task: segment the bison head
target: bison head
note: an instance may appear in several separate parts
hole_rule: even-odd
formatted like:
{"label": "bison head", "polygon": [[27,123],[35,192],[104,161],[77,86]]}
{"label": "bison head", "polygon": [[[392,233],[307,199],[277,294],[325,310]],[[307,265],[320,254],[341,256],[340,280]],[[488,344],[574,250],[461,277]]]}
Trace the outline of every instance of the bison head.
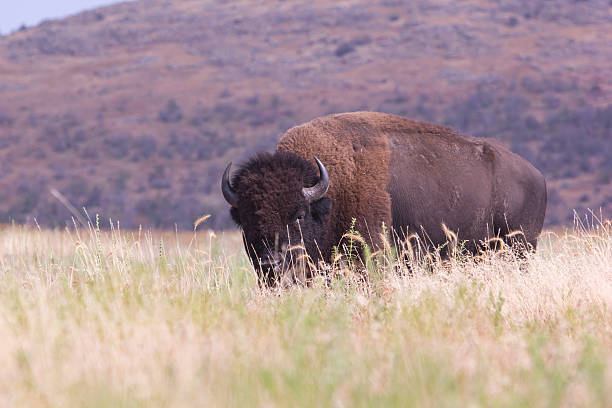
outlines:
{"label": "bison head", "polygon": [[[260,284],[273,286],[290,276],[310,277],[310,271],[304,262],[307,258],[315,264],[325,252],[329,217],[333,201],[324,197],[329,187],[329,175],[323,164],[315,157],[320,176],[311,163],[297,155],[289,152],[278,151],[273,154],[261,153],[244,164],[230,180],[230,162],[225,171],[222,181],[222,191],[225,198],[232,207],[230,212],[233,219],[243,231],[243,238],[246,250],[259,276]],[[298,268],[302,268],[302,272],[298,275],[294,272]]]}

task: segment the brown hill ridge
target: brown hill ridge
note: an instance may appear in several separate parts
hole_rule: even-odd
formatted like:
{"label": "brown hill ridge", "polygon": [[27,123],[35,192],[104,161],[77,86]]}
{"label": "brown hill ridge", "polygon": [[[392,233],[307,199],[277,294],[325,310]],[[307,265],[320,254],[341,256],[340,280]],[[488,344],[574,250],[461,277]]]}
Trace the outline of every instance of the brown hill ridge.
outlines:
{"label": "brown hill ridge", "polygon": [[97,9],[0,37],[0,222],[37,220],[41,225],[64,225],[72,215],[48,190],[55,187],[77,207],[121,222],[122,227],[150,226],[190,228],[199,214],[212,213],[208,226],[219,228],[231,226],[218,185],[225,163],[242,159],[255,151],[272,149],[283,130],[326,113],[359,110],[377,110],[448,125],[472,135],[497,138],[541,168],[549,182],[548,226],[571,222],[572,209],[602,208],[605,216],[612,214],[612,72],[611,6],[609,1],[558,1],[553,8],[546,1],[371,1],[259,2],[251,0],[204,2],[193,0],[136,1]]}

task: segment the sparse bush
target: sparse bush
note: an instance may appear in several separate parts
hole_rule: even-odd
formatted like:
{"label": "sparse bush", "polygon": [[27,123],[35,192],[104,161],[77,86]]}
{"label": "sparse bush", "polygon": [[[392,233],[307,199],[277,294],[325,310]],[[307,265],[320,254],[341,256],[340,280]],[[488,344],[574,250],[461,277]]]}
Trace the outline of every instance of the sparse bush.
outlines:
{"label": "sparse bush", "polygon": [[252,118],[248,122],[250,126],[254,127],[258,127],[266,125],[273,124],[276,120],[276,115],[271,111],[267,111],[263,110],[258,112],[254,112],[248,116]]}
{"label": "sparse bush", "polygon": [[514,16],[510,16],[505,22],[505,25],[512,28],[517,26],[519,22],[518,18]]}
{"label": "sparse bush", "polygon": [[589,172],[593,169],[592,168],[590,161],[586,158],[585,159],[581,161],[579,167],[580,167],[580,171],[584,173],[585,172]]}
{"label": "sparse bush", "polygon": [[595,112],[594,119],[596,122],[602,129],[607,131],[612,130],[612,104],[604,108],[599,109]]}
{"label": "sparse bush", "polygon": [[87,208],[91,209],[91,207],[98,207],[101,205],[104,194],[104,190],[102,186],[96,185],[91,189],[89,190],[83,202],[83,206]]}
{"label": "sparse bush", "polygon": [[[444,123],[465,132],[469,132],[481,136],[487,136],[486,131],[483,125],[489,121],[482,121],[483,115],[485,110],[492,106],[495,101],[493,95],[485,91],[480,91],[470,95],[466,100],[457,101],[447,108]],[[477,129],[482,129],[479,133]]]}
{"label": "sparse bush", "polygon": [[82,122],[77,119],[75,115],[71,113],[68,113],[61,116],[52,118],[47,124],[38,138],[41,142],[48,144],[54,152],[64,152],[75,149],[78,144],[86,140],[86,133],[84,129],[80,128]]}
{"label": "sparse bush", "polygon": [[541,126],[538,120],[531,115],[528,115],[526,119],[525,120],[525,128],[530,131],[536,132],[540,130]]}
{"label": "sparse bush", "polygon": [[524,77],[521,81],[522,88],[529,92],[534,93],[541,93],[545,91],[546,89],[543,83],[540,81],[534,78],[530,77]]}
{"label": "sparse bush", "polygon": [[132,144],[131,135],[127,133],[123,132],[124,133],[116,133],[106,137],[103,139],[104,153],[109,157],[115,159],[120,159],[126,156],[129,152],[130,148]]}
{"label": "sparse bush", "polygon": [[259,104],[259,95],[255,94],[249,97],[245,100],[246,104],[251,106],[255,106]]}
{"label": "sparse bush", "polygon": [[566,179],[570,179],[575,178],[579,175],[578,171],[574,168],[572,167],[568,167],[564,169],[563,169],[561,173],[561,177]]}
{"label": "sparse bush", "polygon": [[200,182],[202,187],[197,191],[207,194],[211,194],[215,192],[219,187],[219,181],[223,173],[224,169],[223,167],[217,164],[212,164],[207,167],[205,172],[201,176]]}
{"label": "sparse bush", "polygon": [[2,112],[0,112],[0,126],[10,126],[14,123],[14,119],[6,113]]}
{"label": "sparse bush", "polygon": [[182,160],[204,160],[210,158],[219,147],[210,136],[215,134],[213,133],[199,133],[192,130],[186,131],[173,131],[170,135],[170,141],[166,149],[168,150],[172,150],[181,156]]}
{"label": "sparse bush", "polygon": [[168,123],[175,123],[181,121],[183,117],[183,113],[181,108],[178,104],[175,99],[170,99],[167,103],[165,108],[159,112],[158,118],[161,122]]}
{"label": "sparse bush", "polygon": [[120,170],[119,172],[115,174],[110,178],[110,182],[112,186],[115,190],[122,191],[126,188],[127,184],[127,182],[131,176],[129,172],[125,170]]}
{"label": "sparse bush", "polygon": [[40,198],[40,190],[29,184],[21,183],[17,190],[17,202],[15,206],[8,212],[16,215],[23,215],[27,214],[33,210],[39,202]]}
{"label": "sparse bush", "polygon": [[195,111],[192,117],[189,122],[193,126],[199,127],[204,125],[210,121],[213,117],[213,114],[211,110],[205,107],[198,107]]}
{"label": "sparse bush", "polygon": [[149,158],[155,154],[157,150],[157,145],[156,141],[154,137],[150,135],[145,135],[140,137],[133,140],[131,149],[132,153],[131,160],[133,161],[137,161]]}
{"label": "sparse bush", "polygon": [[343,43],[336,48],[335,52],[334,52],[337,57],[341,57],[346,55],[355,51],[355,47],[350,43],[346,42],[347,43]]}
{"label": "sparse bush", "polygon": [[612,169],[605,168],[600,171],[598,178],[598,182],[605,185],[610,184],[612,181]]}
{"label": "sparse bush", "polygon": [[560,93],[572,91],[577,89],[577,82],[576,78],[565,79],[554,75],[553,77],[540,79],[531,77],[524,77],[521,81],[522,88],[531,93],[542,93],[547,92]]}
{"label": "sparse bush", "polygon": [[551,110],[558,109],[561,105],[561,100],[553,94],[547,94],[543,99],[544,103],[545,103],[547,108]]}
{"label": "sparse bush", "polygon": [[89,189],[89,183],[83,176],[76,175],[69,180],[71,180],[64,190],[63,193],[69,200],[80,203],[84,201],[85,196]]}
{"label": "sparse bush", "polygon": [[92,144],[90,144],[83,146],[79,151],[79,156],[84,159],[94,159],[99,157],[99,151],[100,149],[96,146]]}
{"label": "sparse bush", "polygon": [[171,196],[157,196],[150,198],[143,198],[137,201],[135,208],[136,212],[148,221],[144,223],[147,227],[160,228],[173,228],[175,221],[169,214],[171,214],[173,209],[174,203]]}
{"label": "sparse bush", "polygon": [[54,180],[61,180],[65,178],[69,173],[69,167],[64,163],[54,163],[50,166],[50,170],[53,172],[53,176]]}
{"label": "sparse bush", "polygon": [[143,198],[137,201],[135,207],[136,211],[148,220],[150,226],[160,228],[164,219],[163,210],[160,203],[160,199]]}
{"label": "sparse bush", "polygon": [[0,133],[0,149],[5,149],[12,146],[16,145],[20,142],[21,138],[17,135],[12,133],[5,132],[7,133]]}
{"label": "sparse bush", "polygon": [[165,169],[165,166],[161,165],[157,165],[148,175],[148,184],[151,188],[156,189],[167,189],[171,187],[170,181],[167,177]]}
{"label": "sparse bush", "polygon": [[234,120],[237,114],[237,109],[233,105],[225,103],[218,103],[214,109],[215,119],[221,122],[228,122]]}
{"label": "sparse bush", "polygon": [[40,160],[45,159],[47,156],[47,152],[39,146],[33,146],[33,147],[27,150],[24,155],[26,157],[32,158]]}
{"label": "sparse bush", "polygon": [[366,34],[355,37],[349,42],[354,46],[362,46],[370,44],[372,40],[370,36]]}
{"label": "sparse bush", "polygon": [[61,133],[56,128],[51,126],[47,126],[43,132],[43,134],[40,139],[44,140],[50,146],[53,151],[58,152],[63,152],[69,150],[72,146],[70,135]]}

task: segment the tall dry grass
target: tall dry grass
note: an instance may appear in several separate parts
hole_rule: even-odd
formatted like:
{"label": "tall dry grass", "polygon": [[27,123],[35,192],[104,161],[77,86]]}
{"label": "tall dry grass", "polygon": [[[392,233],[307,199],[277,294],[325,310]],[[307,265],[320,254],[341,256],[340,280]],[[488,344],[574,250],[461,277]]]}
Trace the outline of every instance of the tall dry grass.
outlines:
{"label": "tall dry grass", "polygon": [[405,270],[389,249],[380,258],[368,261],[370,279],[366,284],[350,262],[337,262],[332,279],[317,278],[309,288],[295,286],[286,290],[261,291],[244,255],[240,235],[203,232],[188,234],[86,230],[48,231],[12,226],[0,230],[0,406],[494,406],[611,406],[612,379],[612,230],[601,221],[569,231],[542,235],[537,253],[528,256],[527,266],[509,251],[489,253],[478,261],[459,254],[450,260]]}

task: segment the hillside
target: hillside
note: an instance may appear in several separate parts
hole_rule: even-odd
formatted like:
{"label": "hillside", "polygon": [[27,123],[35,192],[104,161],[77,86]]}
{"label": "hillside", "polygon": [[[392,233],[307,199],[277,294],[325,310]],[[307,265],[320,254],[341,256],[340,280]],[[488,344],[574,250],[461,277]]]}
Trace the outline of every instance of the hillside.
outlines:
{"label": "hillside", "polygon": [[72,216],[48,191],[55,187],[77,207],[120,221],[123,228],[143,226],[190,228],[199,214],[212,213],[208,227],[223,228],[231,225],[218,183],[227,161],[237,162],[257,150],[271,150],[284,130],[326,113],[359,110],[377,110],[444,124],[476,136],[494,137],[528,159],[547,176],[549,188],[548,226],[570,223],[573,209],[602,208],[605,216],[612,214],[612,38],[612,6],[608,0],[547,2],[541,1],[397,1],[372,2],[365,0],[263,3],[252,0],[205,2],[193,0],[145,0],[115,5],[48,22],[0,38],[0,222],[37,222],[44,226],[62,226]]}

